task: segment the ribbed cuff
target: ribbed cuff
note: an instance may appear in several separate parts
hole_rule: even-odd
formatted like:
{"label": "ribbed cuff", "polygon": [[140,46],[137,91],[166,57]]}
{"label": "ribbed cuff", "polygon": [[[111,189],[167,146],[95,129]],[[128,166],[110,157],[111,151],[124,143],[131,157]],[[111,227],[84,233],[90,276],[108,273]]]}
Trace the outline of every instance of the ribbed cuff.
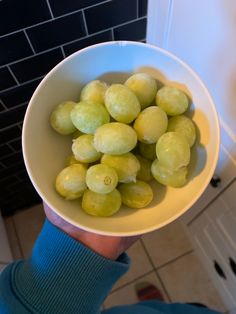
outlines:
{"label": "ribbed cuff", "polygon": [[122,254],[117,261],[111,261],[95,253],[77,241],[65,234],[54,226],[47,220],[34,247],[31,257],[27,260],[16,264],[13,271],[12,282],[12,286],[15,293],[22,302],[35,313],[70,313],[91,314],[98,313],[100,307],[111,288],[118,278],[128,270],[129,264],[129,259],[126,254]]}

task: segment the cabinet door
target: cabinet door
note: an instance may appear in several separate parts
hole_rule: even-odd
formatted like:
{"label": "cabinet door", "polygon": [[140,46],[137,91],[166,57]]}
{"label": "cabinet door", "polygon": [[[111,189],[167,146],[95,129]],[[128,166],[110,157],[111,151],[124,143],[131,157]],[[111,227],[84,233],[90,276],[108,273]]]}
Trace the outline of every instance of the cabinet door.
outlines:
{"label": "cabinet door", "polygon": [[214,227],[208,217],[203,213],[197,220],[188,227],[191,237],[196,248],[196,251],[200,257],[209,274],[210,274],[218,289],[229,310],[236,309],[236,282],[229,266],[226,258],[229,254],[228,250],[223,244],[222,246],[223,241],[218,231]]}

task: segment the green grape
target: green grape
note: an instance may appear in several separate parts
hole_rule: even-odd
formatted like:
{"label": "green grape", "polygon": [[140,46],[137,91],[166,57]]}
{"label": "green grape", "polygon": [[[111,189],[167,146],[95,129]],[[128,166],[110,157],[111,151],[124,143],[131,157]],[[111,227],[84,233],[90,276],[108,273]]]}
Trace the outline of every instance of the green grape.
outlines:
{"label": "green grape", "polygon": [[176,187],[180,187],[186,184],[187,180],[186,178],[187,174],[187,167],[182,167],[178,169],[175,171],[171,171],[163,166],[157,159],[155,160],[154,160],[151,167],[151,171],[154,178],[160,183],[167,186]]}
{"label": "green grape", "polygon": [[136,133],[133,128],[125,124],[118,122],[112,122],[103,125],[97,129],[94,135],[94,145],[97,151],[107,154],[114,155],[120,155],[128,152],[132,150],[136,146],[137,142],[137,137]]}
{"label": "green grape", "polygon": [[120,209],[121,205],[121,196],[118,190],[114,189],[112,192],[105,194],[97,193],[90,190],[86,190],[83,195],[82,202],[82,209],[88,214],[94,216],[106,217],[114,214]]}
{"label": "green grape", "polygon": [[126,154],[118,155],[110,155],[104,154],[101,159],[101,163],[105,165],[107,165],[113,168],[116,172],[118,176],[118,181],[121,182],[135,182],[137,174],[140,169],[140,165],[138,159],[131,153],[124,153]]}
{"label": "green grape", "polygon": [[156,143],[151,144],[147,144],[145,143],[139,142],[138,147],[139,147],[139,151],[142,156],[150,160],[152,160],[156,159]]}
{"label": "green grape", "polygon": [[90,134],[84,134],[73,140],[72,149],[72,151],[75,157],[75,159],[81,162],[86,163],[91,163],[96,161],[100,159],[102,155],[101,153],[96,150],[93,143],[94,139],[94,136]]}
{"label": "green grape", "polygon": [[[74,156],[75,155],[72,155],[68,156],[66,160],[66,164],[64,165],[69,166],[74,164],[78,164],[82,163],[78,161]],[[87,167],[87,164],[83,163],[84,166]]]}
{"label": "green grape", "polygon": [[136,118],[139,113],[141,109],[138,99],[134,93],[127,87],[121,84],[112,84],[107,90],[105,94],[105,105],[108,111],[113,118],[118,121],[124,123],[130,123]]}
{"label": "green grape", "polygon": [[168,123],[168,119],[166,113],[160,108],[156,106],[150,106],[142,111],[138,116],[135,121],[133,126],[137,134],[138,138],[138,140],[144,143],[148,144],[152,144],[156,142],[157,142],[158,138],[166,131]]}
{"label": "green grape", "polygon": [[99,127],[104,124],[109,122],[110,121],[110,117],[106,109],[102,104],[93,102],[91,101],[82,101],[77,104],[71,112],[71,119],[76,128],[80,130],[82,132],[88,134],[93,134],[96,130]]}
{"label": "green grape", "polygon": [[80,97],[80,101],[92,101],[98,103],[104,104],[104,96],[108,86],[105,82],[98,80],[93,80],[84,86],[81,91]]}
{"label": "green grape", "polygon": [[171,131],[180,133],[185,136],[191,148],[195,142],[196,138],[196,130],[193,121],[189,118],[183,115],[178,115],[180,116],[175,116],[170,118],[168,122],[168,127],[167,131],[170,132],[172,132]]}
{"label": "green grape", "polygon": [[51,114],[50,119],[51,126],[52,126],[54,130],[63,135],[67,135],[72,133],[76,131],[76,127],[73,124],[71,120],[70,114],[71,112],[74,108],[76,104],[76,103],[71,101],[67,101],[60,104],[55,108]]}
{"label": "green grape", "polygon": [[157,157],[161,164],[165,167],[171,171],[175,171],[182,167],[186,166],[189,164],[190,160],[190,148],[188,143],[185,137],[179,133],[175,132],[167,132],[160,137],[156,145],[156,151]]}
{"label": "green grape", "polygon": [[139,155],[134,156],[137,158],[140,164],[140,169],[137,174],[137,179],[143,181],[149,181],[153,179],[151,172],[151,166],[152,162],[149,160]]}
{"label": "green grape", "polygon": [[58,175],[56,179],[55,187],[57,192],[66,199],[69,200],[73,200],[78,198],[82,196],[83,192],[87,189],[86,182],[86,166],[85,166],[81,164],[73,164],[63,169]]}
{"label": "green grape", "polygon": [[112,168],[106,165],[102,164],[96,164],[98,165],[91,166],[88,170],[86,176],[86,183],[89,189],[97,193],[99,193],[104,194],[109,193],[116,188],[118,181],[118,176],[115,170]]}
{"label": "green grape", "polygon": [[124,183],[120,185],[118,189],[120,192],[123,204],[131,208],[133,208],[137,209],[146,207],[152,200],[153,198],[153,192],[151,186],[147,183],[142,181],[138,181],[136,182]]}
{"label": "green grape", "polygon": [[158,90],[158,91],[156,95],[156,105],[157,105],[163,109],[167,114],[168,115],[173,116],[178,115],[184,113],[187,109],[189,104],[188,99],[184,92],[177,88],[169,86],[165,86]]}
{"label": "green grape", "polygon": [[157,84],[155,79],[149,75],[145,73],[137,73],[128,78],[126,82],[125,81],[125,85],[135,93],[138,98],[142,110],[148,106],[151,105],[151,104],[155,98],[157,91]]}

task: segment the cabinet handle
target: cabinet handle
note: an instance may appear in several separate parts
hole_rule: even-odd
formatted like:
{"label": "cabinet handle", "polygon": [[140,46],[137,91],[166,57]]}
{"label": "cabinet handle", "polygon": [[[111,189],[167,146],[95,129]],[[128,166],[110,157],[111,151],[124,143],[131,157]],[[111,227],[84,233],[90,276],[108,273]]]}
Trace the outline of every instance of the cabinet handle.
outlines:
{"label": "cabinet handle", "polygon": [[222,278],[226,280],[227,278],[223,270],[219,264],[218,265],[217,261],[214,260],[214,267],[218,275]]}
{"label": "cabinet handle", "polygon": [[236,276],[236,264],[234,260],[230,257],[229,260],[229,262],[231,269],[235,276]]}
{"label": "cabinet handle", "polygon": [[221,181],[222,180],[218,177],[213,177],[210,182],[211,186],[215,188],[217,188],[219,184]]}

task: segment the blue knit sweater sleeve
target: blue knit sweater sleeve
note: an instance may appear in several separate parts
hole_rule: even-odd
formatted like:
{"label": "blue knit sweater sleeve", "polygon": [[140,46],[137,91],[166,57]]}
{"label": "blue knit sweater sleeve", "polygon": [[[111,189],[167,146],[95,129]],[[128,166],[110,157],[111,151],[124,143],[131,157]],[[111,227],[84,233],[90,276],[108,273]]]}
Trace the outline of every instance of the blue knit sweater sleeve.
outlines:
{"label": "blue knit sweater sleeve", "polygon": [[[35,244],[30,258],[24,261],[19,261],[11,264],[1,273],[0,280],[0,314],[25,314],[29,313],[58,314],[95,314],[100,313],[100,308],[104,300],[114,284],[128,269],[130,261],[127,255],[123,254],[115,261],[109,260],[95,253],[70,237],[55,227],[47,220]],[[212,314],[217,312],[197,309],[191,306],[175,304],[170,305],[158,302],[145,302],[132,306],[127,306],[114,308],[103,312],[105,314],[159,314],[163,313],[176,314]]]}

